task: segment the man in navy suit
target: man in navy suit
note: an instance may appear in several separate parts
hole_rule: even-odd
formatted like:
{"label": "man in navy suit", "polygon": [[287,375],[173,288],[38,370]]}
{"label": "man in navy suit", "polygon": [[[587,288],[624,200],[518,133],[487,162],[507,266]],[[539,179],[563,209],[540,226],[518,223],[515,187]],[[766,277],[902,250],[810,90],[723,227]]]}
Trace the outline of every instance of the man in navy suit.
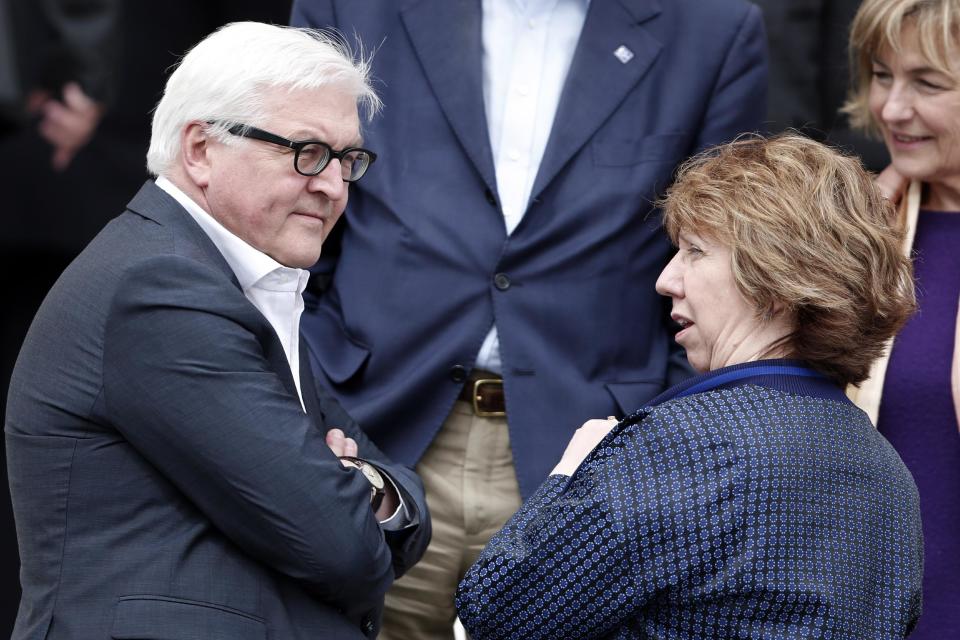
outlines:
{"label": "man in navy suit", "polygon": [[304,31],[255,23],[234,23],[198,43],[172,75],[154,117],[148,168],[159,178],[148,183],[64,273],[43,303],[27,336],[11,381],[5,429],[10,483],[20,548],[23,595],[13,638],[303,638],[364,639],[377,635],[384,591],[422,554],[431,533],[421,485],[414,472],[387,459],[311,375],[297,330],[308,271],[346,204],[349,183],[360,179],[375,158],[361,139],[358,105],[374,111],[379,103],[367,80],[366,69],[341,43]]}
{"label": "man in navy suit", "polygon": [[381,82],[385,110],[365,134],[380,155],[376,172],[354,192],[337,253],[327,251],[312,282],[327,286],[308,297],[303,329],[315,371],[385,453],[416,467],[425,482],[435,535],[424,560],[388,594],[383,638],[450,638],[455,584],[489,538],[549,473],[576,427],[588,418],[628,414],[688,373],[683,356],[672,347],[670,320],[654,290],[655,278],[672,253],[653,204],[682,160],[697,150],[761,127],[766,107],[765,39],[759,10],[739,0],[296,0],[292,12],[293,24],[335,28],[377,50],[372,74]]}

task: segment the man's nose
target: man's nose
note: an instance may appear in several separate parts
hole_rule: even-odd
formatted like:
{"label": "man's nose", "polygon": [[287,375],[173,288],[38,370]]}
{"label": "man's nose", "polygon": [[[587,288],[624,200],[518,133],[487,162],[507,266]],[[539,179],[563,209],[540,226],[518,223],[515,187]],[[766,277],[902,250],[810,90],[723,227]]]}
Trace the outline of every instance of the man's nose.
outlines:
{"label": "man's nose", "polygon": [[323,192],[330,200],[338,200],[344,198],[349,185],[343,180],[342,173],[342,168],[340,160],[336,158],[331,158],[328,164],[321,172],[316,175],[311,177],[308,184],[310,191],[315,191]]}

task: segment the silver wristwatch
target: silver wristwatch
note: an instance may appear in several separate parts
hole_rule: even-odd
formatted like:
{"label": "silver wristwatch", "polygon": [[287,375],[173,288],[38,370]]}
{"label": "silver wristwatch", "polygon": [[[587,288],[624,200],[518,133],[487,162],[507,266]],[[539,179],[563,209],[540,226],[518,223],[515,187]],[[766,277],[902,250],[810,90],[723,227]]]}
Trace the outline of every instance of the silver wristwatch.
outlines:
{"label": "silver wristwatch", "polygon": [[385,495],[385,481],[382,475],[376,467],[362,459],[350,456],[340,456],[340,460],[345,460],[352,463],[361,472],[371,485],[371,491],[370,504],[373,511],[377,511],[381,504]]}

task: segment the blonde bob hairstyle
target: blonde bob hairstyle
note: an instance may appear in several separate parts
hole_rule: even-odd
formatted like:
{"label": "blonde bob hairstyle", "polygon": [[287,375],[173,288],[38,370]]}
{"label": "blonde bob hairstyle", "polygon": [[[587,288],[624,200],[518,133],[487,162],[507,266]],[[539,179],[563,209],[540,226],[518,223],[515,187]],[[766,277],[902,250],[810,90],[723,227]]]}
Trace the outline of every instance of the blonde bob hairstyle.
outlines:
{"label": "blonde bob hairstyle", "polygon": [[665,230],[676,245],[679,234],[688,229],[730,247],[732,272],[739,292],[755,306],[758,317],[787,312],[794,329],[779,345],[792,357],[800,358],[841,385],[856,384],[866,379],[871,364],[916,308],[911,262],[901,254],[901,232],[887,222],[892,219],[892,205],[880,194],[871,177],[856,159],[844,156],[826,146],[794,133],[769,138],[745,138],[707,151],[685,162],[662,202]]}
{"label": "blonde bob hairstyle", "polygon": [[952,77],[957,77],[958,70],[951,67],[950,56],[956,51],[960,32],[960,0],[864,0],[852,22],[849,44],[851,87],[848,99],[842,110],[849,116],[851,125],[875,136],[879,135],[879,127],[869,110],[869,98],[873,61],[882,50],[890,49],[896,56],[902,49],[902,35],[904,26],[913,26],[916,30],[914,36],[923,56],[932,67]]}

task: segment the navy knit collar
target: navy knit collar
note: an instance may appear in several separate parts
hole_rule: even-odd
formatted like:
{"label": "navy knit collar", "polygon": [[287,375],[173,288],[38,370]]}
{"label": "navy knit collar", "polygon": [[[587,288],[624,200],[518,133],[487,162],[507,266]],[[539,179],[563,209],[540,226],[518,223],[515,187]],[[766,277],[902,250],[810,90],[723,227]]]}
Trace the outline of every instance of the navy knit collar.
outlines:
{"label": "navy knit collar", "polygon": [[652,407],[667,401],[698,393],[719,389],[734,388],[750,384],[761,386],[792,394],[850,403],[841,387],[821,373],[813,369],[803,361],[786,359],[769,359],[738,364],[725,367],[696,376],[672,387],[653,399],[648,405]]}

